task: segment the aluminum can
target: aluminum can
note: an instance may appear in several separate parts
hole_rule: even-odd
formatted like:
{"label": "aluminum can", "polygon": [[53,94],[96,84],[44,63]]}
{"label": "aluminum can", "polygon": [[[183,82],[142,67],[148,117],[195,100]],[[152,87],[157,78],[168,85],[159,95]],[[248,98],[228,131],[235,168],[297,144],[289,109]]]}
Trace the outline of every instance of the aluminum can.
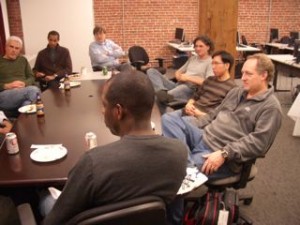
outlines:
{"label": "aluminum can", "polygon": [[7,132],[5,139],[6,137],[6,146],[8,154],[15,154],[19,152],[19,148],[16,134],[12,132],[8,133]]}
{"label": "aluminum can", "polygon": [[89,150],[90,149],[91,149],[97,146],[97,138],[96,134],[92,132],[88,132],[87,134],[86,132],[85,138],[86,144]]}

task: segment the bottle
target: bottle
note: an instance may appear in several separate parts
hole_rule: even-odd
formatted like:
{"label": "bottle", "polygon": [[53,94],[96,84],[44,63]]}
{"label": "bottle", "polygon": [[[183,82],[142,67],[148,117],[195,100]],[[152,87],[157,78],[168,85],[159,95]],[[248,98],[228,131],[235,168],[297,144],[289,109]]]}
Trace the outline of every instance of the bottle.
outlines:
{"label": "bottle", "polygon": [[70,85],[70,80],[68,75],[66,73],[64,81],[64,90],[66,91],[70,91],[71,86]]}
{"label": "bottle", "polygon": [[44,105],[41,98],[40,94],[38,92],[36,100],[36,113],[38,117],[43,117],[45,115],[44,110]]}

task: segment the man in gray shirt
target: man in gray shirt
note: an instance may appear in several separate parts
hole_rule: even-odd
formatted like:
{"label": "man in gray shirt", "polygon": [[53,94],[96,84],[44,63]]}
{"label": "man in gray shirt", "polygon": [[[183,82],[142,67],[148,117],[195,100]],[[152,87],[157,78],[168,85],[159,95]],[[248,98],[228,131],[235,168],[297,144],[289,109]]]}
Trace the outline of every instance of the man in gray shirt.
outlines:
{"label": "man in gray shirt", "polygon": [[270,59],[264,54],[257,54],[249,56],[242,69],[242,74],[243,88],[235,88],[229,92],[219,107],[212,112],[198,118],[188,117],[174,118],[166,113],[162,118],[162,127],[164,136],[178,138],[188,145],[189,149],[189,163],[198,167],[201,171],[209,176],[209,179],[213,179],[230,176],[239,172],[241,163],[264,155],[272,144],[281,125],[282,116],[280,103],[274,94],[273,87],[269,86],[269,82],[272,80],[274,72],[274,66]]}

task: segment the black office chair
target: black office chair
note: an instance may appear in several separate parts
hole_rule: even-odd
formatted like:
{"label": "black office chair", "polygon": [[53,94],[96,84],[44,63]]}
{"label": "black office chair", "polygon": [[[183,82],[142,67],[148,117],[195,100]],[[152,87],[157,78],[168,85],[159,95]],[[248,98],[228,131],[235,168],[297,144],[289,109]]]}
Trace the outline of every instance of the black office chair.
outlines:
{"label": "black office chair", "polygon": [[161,74],[165,74],[166,72],[166,68],[163,67],[163,63],[164,59],[162,58],[155,58],[156,61],[157,59],[158,65],[158,67],[153,67],[150,65],[148,64],[154,62],[154,61],[149,61],[149,57],[146,51],[143,47],[139,46],[136,45],[129,48],[128,53],[129,59],[131,63],[131,65],[135,67],[136,69],[146,73],[147,70],[152,67],[153,68],[157,69]]}
{"label": "black office chair", "polygon": [[[234,176],[216,180],[208,181],[205,184],[206,190],[203,186],[200,190],[195,190],[188,194],[185,198],[185,205],[188,206],[188,203],[191,202],[197,201],[207,193],[204,191],[217,192],[224,192],[228,188],[232,188],[236,190],[242,189],[246,187],[248,182],[254,179],[258,171],[255,165],[255,159],[242,163],[242,168],[241,173]],[[243,201],[244,205],[251,205],[253,198],[253,196],[247,195],[239,195],[237,192],[239,201]],[[252,225],[252,220],[245,215],[239,212],[239,221],[243,222],[240,224],[248,225]]]}
{"label": "black office chair", "polygon": [[[153,196],[146,196],[111,204],[105,206],[101,206],[90,209],[80,213],[70,220],[66,225],[94,225],[98,224],[105,225],[113,225],[117,224],[128,225],[166,225],[166,213],[165,204],[161,198]],[[35,221],[31,219],[34,216],[27,216],[32,213],[29,204],[23,204],[18,207],[21,223],[23,225],[35,225]],[[26,219],[28,223],[24,223]]]}

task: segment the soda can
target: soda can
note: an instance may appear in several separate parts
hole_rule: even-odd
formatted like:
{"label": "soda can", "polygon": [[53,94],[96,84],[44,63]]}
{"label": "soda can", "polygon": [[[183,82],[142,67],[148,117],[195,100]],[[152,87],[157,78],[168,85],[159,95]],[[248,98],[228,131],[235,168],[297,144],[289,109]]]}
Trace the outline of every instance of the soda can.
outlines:
{"label": "soda can", "polygon": [[5,139],[6,137],[6,146],[8,154],[15,154],[19,152],[19,148],[16,134],[12,132],[8,133],[7,132]]}
{"label": "soda can", "polygon": [[97,146],[97,138],[96,134],[92,132],[88,132],[87,134],[86,132],[85,138],[86,144],[89,150],[90,149],[91,149]]}

